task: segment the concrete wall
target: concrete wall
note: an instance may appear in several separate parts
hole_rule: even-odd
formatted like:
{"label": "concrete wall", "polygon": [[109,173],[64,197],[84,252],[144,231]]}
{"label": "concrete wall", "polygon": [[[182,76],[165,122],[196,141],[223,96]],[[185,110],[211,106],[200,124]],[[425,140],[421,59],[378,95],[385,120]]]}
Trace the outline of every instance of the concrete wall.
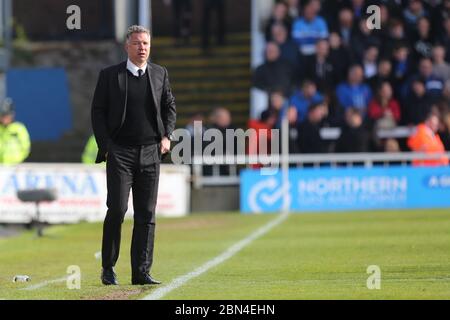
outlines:
{"label": "concrete wall", "polygon": [[16,48],[13,55],[12,67],[61,67],[66,70],[69,82],[69,88],[74,125],[74,132],[69,134],[81,137],[89,136],[91,130],[90,111],[92,99],[98,76],[100,70],[105,67],[119,62],[126,58],[122,45],[112,41],[105,41],[103,42],[60,42],[42,43],[38,42],[30,43]]}
{"label": "concrete wall", "polygon": [[239,186],[234,186],[228,187],[207,187],[200,189],[191,189],[191,212],[216,212],[235,211],[239,211]]}

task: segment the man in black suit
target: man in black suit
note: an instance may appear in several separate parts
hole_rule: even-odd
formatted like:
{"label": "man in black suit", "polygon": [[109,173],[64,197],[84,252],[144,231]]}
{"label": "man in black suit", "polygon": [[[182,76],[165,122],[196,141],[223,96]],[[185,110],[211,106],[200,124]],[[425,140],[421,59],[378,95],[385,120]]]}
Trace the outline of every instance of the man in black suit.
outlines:
{"label": "man in black suit", "polygon": [[176,117],[176,107],[166,68],[148,62],[151,38],[150,32],[142,26],[131,26],[128,30],[125,48],[128,54],[128,60],[117,65],[103,69],[100,73],[92,104],[92,126],[99,149],[96,162],[100,163],[106,160],[107,186],[107,212],[103,228],[102,253],[102,273],[101,280],[104,285],[118,285],[114,268],[119,256],[121,233],[121,228],[127,208],[130,189],[133,190],[134,224],[131,249],[132,285],[160,284],[149,273],[152,264],[155,229],[155,211],[158,188],[161,156],[170,151],[170,138],[175,127]]}

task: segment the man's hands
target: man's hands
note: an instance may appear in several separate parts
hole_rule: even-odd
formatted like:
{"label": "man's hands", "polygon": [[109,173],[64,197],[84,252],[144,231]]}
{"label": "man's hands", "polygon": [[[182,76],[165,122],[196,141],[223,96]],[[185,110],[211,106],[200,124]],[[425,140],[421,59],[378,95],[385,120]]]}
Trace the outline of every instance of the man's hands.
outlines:
{"label": "man's hands", "polygon": [[163,139],[161,141],[161,154],[166,154],[170,152],[171,142],[167,137],[163,137]]}

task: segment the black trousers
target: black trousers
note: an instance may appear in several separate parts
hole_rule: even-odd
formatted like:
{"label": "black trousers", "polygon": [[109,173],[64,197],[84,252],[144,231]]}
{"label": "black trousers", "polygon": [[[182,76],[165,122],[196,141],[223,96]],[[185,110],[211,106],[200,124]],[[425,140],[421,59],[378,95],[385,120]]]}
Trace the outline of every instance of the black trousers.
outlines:
{"label": "black trousers", "polygon": [[131,189],[133,194],[134,222],[131,249],[131,263],[133,276],[149,272],[152,264],[155,232],[155,211],[158,189],[161,153],[159,144],[144,146],[122,146],[113,143],[108,150],[107,163],[107,205],[108,209],[103,227],[102,254],[102,268],[114,267],[119,256],[121,237],[121,227],[128,208],[129,193]]}

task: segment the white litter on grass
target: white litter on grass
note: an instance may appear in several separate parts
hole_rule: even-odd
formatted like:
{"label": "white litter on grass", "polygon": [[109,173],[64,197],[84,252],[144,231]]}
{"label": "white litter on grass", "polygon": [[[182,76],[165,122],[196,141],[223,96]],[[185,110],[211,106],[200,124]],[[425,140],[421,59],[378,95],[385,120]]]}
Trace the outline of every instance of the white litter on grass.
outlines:
{"label": "white litter on grass", "polygon": [[52,280],[45,281],[34,285],[32,285],[22,289],[20,290],[34,290],[39,289],[46,286],[50,284],[56,283],[63,282],[67,281],[68,276],[65,276],[65,277]]}
{"label": "white litter on grass", "polygon": [[212,268],[221,264],[235,255],[255,240],[264,235],[286,220],[289,215],[287,212],[282,214],[254,232],[244,239],[234,244],[221,254],[213,259],[208,261],[204,264],[191,272],[188,273],[173,280],[167,285],[157,289],[142,299],[145,300],[159,300],[170,292],[182,286],[191,280],[199,276],[208,271]]}

